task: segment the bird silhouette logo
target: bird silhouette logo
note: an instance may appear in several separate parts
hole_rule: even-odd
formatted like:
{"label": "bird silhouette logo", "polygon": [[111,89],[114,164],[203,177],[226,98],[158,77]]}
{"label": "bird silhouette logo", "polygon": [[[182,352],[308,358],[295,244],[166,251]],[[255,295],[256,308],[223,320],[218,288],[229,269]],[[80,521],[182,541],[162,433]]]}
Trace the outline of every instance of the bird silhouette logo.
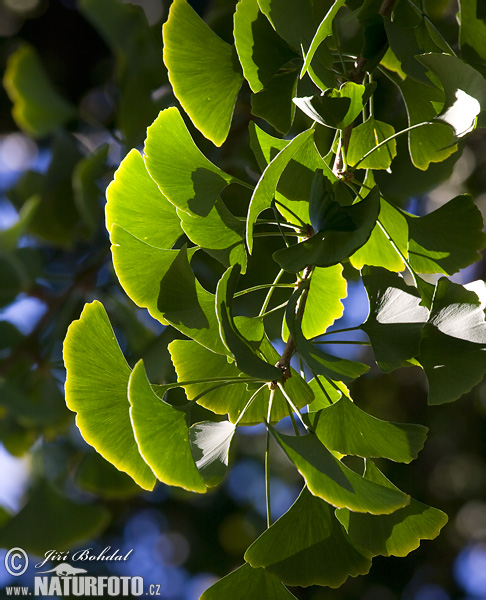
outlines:
{"label": "bird silhouette logo", "polygon": [[56,565],[53,569],[45,571],[39,572],[37,573],[55,573],[61,577],[71,577],[78,574],[82,573],[86,573],[88,572],[84,569],[74,567],[68,563],[66,562]]}

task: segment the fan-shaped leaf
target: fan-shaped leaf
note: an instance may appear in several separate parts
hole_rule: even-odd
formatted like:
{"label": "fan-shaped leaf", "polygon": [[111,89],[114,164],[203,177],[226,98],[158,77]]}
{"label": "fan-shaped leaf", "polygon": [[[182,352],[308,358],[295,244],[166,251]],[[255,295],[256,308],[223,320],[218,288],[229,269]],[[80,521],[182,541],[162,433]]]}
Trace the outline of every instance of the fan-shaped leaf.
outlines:
{"label": "fan-shaped leaf", "polygon": [[164,61],[167,67],[169,78],[176,96],[196,127],[209,139],[219,147],[224,141],[229,131],[236,98],[243,80],[238,64],[235,49],[216,35],[197,14],[186,0],[175,0],[171,5],[168,19],[163,28],[164,50]]}
{"label": "fan-shaped leaf", "polygon": [[207,421],[193,424],[189,430],[189,436],[192,454],[198,470],[204,481],[207,486],[212,487],[219,484],[226,473],[228,465],[230,447],[234,434],[236,430],[236,426],[228,421],[215,422]]}
{"label": "fan-shaped leaf", "polygon": [[[346,159],[349,165],[353,166],[361,160],[365,154],[374,148],[380,143],[395,134],[394,128],[385,122],[379,121],[370,116],[365,122],[353,128],[350,139]],[[388,169],[397,153],[396,148],[396,141],[393,139],[373,152],[365,159],[359,163],[359,168],[364,169]]]}

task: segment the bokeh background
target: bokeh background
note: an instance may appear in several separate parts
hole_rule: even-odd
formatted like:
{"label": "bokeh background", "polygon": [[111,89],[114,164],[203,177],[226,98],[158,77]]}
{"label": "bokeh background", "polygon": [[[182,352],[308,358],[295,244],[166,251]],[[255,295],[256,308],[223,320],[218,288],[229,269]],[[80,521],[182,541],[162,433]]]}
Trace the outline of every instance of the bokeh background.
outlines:
{"label": "bokeh background", "polygon": [[[109,546],[123,554],[133,549],[129,562],[89,564],[90,574],[142,575],[147,583],[161,584],[162,599],[194,600],[213,582],[242,563],[244,550],[265,528],[264,455],[265,437],[261,427],[240,428],[236,437],[228,476],[219,487],[203,497],[159,484],[153,493],[145,493],[95,453],[82,439],[63,400],[62,342],[70,322],[78,317],[85,302],[98,298],[106,306],[121,346],[131,366],[142,356],[152,383],[170,380],[175,375],[165,347],[179,333],[164,328],[126,298],[114,275],[104,220],[104,191],[121,159],[131,147],[142,148],[145,131],[160,109],[177,104],[169,86],[162,58],[161,26],[169,11],[170,0],[85,0],[0,0],[0,69],[4,72],[12,55],[27,43],[34,48],[52,83],[74,110],[64,126],[40,135],[29,135],[12,116],[12,103],[5,89],[0,90],[0,597],[6,585],[33,585],[33,566],[21,578],[12,578],[3,567],[3,557],[11,546],[28,548],[33,562],[46,538],[54,548],[92,548],[95,554]],[[406,558],[375,558],[370,575],[349,580],[338,591],[318,587],[292,591],[301,600],[486,600],[486,381],[454,404],[427,408],[425,378],[417,368],[406,368],[385,376],[375,369],[355,383],[351,391],[358,405],[381,418],[425,424],[430,430],[427,445],[412,465],[386,465],[387,476],[415,498],[447,512],[450,521],[437,540],[424,543]],[[484,214],[486,205],[486,160],[484,130],[469,137],[463,150],[423,176],[408,164],[394,163],[392,175],[382,175],[390,197],[416,214],[426,214],[458,194],[471,191]],[[248,91],[243,90],[237,103],[232,133],[222,149],[216,149],[189,125],[197,144],[209,158],[228,171],[250,178],[258,170],[247,145]],[[296,498],[303,482],[275,448],[271,486],[274,515],[283,514]],[[234,0],[190,1],[224,40],[230,41]],[[453,46],[457,37],[456,2],[433,0],[424,3],[432,18]],[[367,317],[367,296],[349,271],[350,290],[341,327],[360,324]],[[379,118],[406,126],[406,113],[394,89],[389,85],[382,105],[376,107]],[[221,267],[209,259],[197,265],[199,279],[211,289],[221,274]],[[454,278],[462,283],[486,277],[486,266],[483,259]],[[250,264],[248,285],[257,285],[265,265]],[[347,34],[353,46],[352,23]]]}

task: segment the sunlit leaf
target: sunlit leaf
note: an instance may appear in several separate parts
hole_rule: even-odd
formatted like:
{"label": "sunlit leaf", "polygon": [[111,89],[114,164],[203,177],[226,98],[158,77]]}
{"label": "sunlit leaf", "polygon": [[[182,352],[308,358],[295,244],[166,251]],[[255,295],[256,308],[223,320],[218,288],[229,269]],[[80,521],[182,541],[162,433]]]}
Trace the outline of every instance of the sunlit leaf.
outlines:
{"label": "sunlit leaf", "polygon": [[146,166],[150,175],[155,181],[164,195],[177,207],[194,216],[204,217],[208,215],[220,193],[234,178],[221,170],[207,159],[196,146],[177,108],[173,107],[161,112],[156,120],[148,129],[144,149]]}
{"label": "sunlit leaf", "polygon": [[278,600],[295,600],[295,596],[288,591],[279,580],[279,579],[262,568],[254,569],[249,564],[244,564],[243,566],[230,573],[218,581],[209,588],[200,596],[200,600],[246,600],[249,598],[256,598]]}
{"label": "sunlit leaf", "polygon": [[115,173],[114,179],[107,188],[106,223],[107,230],[111,232],[113,224],[117,224],[140,240],[155,247],[169,249],[173,246],[175,242],[183,233],[178,215],[175,206],[163,195],[155,182],[148,174],[143,158],[137,150],[133,149],[124,159]]}
{"label": "sunlit leaf", "polygon": [[450,275],[480,259],[479,250],[483,249],[486,239],[482,231],[483,227],[483,219],[481,213],[468,193],[454,198],[426,216],[420,218],[404,213],[408,222],[410,239],[409,246],[409,256],[410,264],[417,273],[442,273]]}
{"label": "sunlit leaf", "polygon": [[396,423],[380,420],[364,412],[344,395],[340,400],[316,414],[311,421],[314,430],[317,436],[328,449],[337,451],[344,455],[355,455],[365,457],[374,457],[385,458],[398,462],[408,463],[417,458],[418,454],[423,447],[428,429],[420,425]]}
{"label": "sunlit leaf", "polygon": [[276,251],[273,256],[283,269],[293,272],[301,271],[308,265],[314,265],[322,267],[328,267],[343,261],[364,245],[369,238],[377,220],[380,209],[380,198],[379,191],[376,186],[362,201],[351,206],[341,206],[336,203],[330,203],[334,213],[341,214],[343,218],[352,224],[352,229],[344,230],[338,228],[334,231],[331,224],[329,230],[325,228],[307,240],[289,247]]}
{"label": "sunlit leaf", "polygon": [[147,378],[143,364],[141,360],[135,367],[130,378],[128,393],[131,407],[130,412],[131,421],[140,452],[159,480],[169,485],[175,485],[191,491],[202,493],[206,492],[206,487],[197,469],[192,456],[189,438],[189,433],[185,411],[168,404],[155,394]]}
{"label": "sunlit leaf", "polygon": [[253,230],[255,222],[259,214],[264,210],[270,207],[274,198],[277,185],[284,170],[297,152],[313,134],[313,130],[307,130],[297,136],[284,148],[276,155],[266,168],[256,187],[252,197],[248,212],[247,225],[247,243],[251,254],[253,247]]}
{"label": "sunlit leaf", "polygon": [[198,15],[186,0],[176,0],[171,4],[168,21],[163,25],[164,59],[175,95],[197,128],[209,139],[219,147],[224,141],[229,130],[237,94],[243,80],[239,67],[235,49],[216,35]]}
{"label": "sunlit leaf", "polygon": [[193,424],[189,430],[189,436],[192,454],[198,470],[206,485],[210,487],[218,485],[226,473],[228,466],[229,454],[230,446],[237,427],[228,421],[215,422],[207,421]]}
{"label": "sunlit leaf", "polygon": [[52,133],[76,114],[74,107],[55,90],[47,75],[35,49],[27,44],[23,44],[9,57],[3,81],[4,86],[11,100],[14,104],[13,111],[14,118],[19,127],[34,137],[42,137]]}
{"label": "sunlit leaf", "polygon": [[348,468],[325,448],[313,432],[303,436],[290,436],[282,434],[272,428],[271,431],[278,443],[305,479],[310,492],[337,507],[345,507],[357,512],[369,512],[373,514],[389,514],[400,508],[409,504],[410,498],[398,490],[388,488],[370,481],[364,478]]}
{"label": "sunlit leaf", "polygon": [[354,577],[368,573],[372,563],[367,556],[356,549],[348,539],[345,531],[334,515],[334,510],[328,503],[313,495],[304,487],[299,497],[289,510],[266,530],[246,551],[245,558],[253,567],[262,567],[278,576],[286,585],[299,586],[320,585],[335,588],[340,587],[349,576]]}
{"label": "sunlit leaf", "polygon": [[265,16],[260,10],[257,0],[240,0],[237,5],[234,17],[234,32],[235,44],[245,77],[254,93],[260,92],[283,65],[297,56],[275,31]]}
{"label": "sunlit leaf", "polygon": [[179,210],[178,212],[184,232],[193,243],[200,246],[225,266],[228,267],[233,264],[240,264],[242,273],[245,273],[247,260],[245,245],[245,223],[233,216],[219,197],[210,212],[204,219],[199,218]]}
{"label": "sunlit leaf", "polygon": [[[411,499],[410,504],[389,515],[374,515],[360,514],[344,509],[338,509],[335,514],[347,531],[350,541],[364,553],[371,557],[378,555],[403,557],[418,548],[422,539],[433,539],[437,537],[441,529],[447,522],[447,516],[441,511]],[[377,468],[371,461],[366,461],[365,478],[378,484],[393,489],[397,489]]]}
{"label": "sunlit leaf", "polygon": [[[350,139],[346,158],[349,165],[353,166],[360,161],[363,156],[379,144],[395,134],[394,128],[388,124],[377,120],[370,116],[365,122],[353,128]],[[359,163],[359,168],[364,169],[388,169],[397,153],[396,148],[396,142],[394,139],[373,152],[364,160]]]}
{"label": "sunlit leaf", "polygon": [[363,281],[370,300],[370,310],[367,320],[361,327],[369,337],[377,363],[384,372],[389,372],[403,365],[404,362],[418,355],[420,346],[421,334],[429,314],[427,308],[421,305],[422,299],[417,288],[407,285],[402,277],[384,269],[374,268],[363,271]]}
{"label": "sunlit leaf", "polygon": [[31,491],[25,504],[18,513],[5,522],[0,528],[0,546],[5,548],[20,547],[24,550],[37,556],[43,556],[48,550],[57,549],[61,551],[68,550],[99,535],[108,526],[110,515],[106,508],[100,505],[83,503],[71,500],[54,489],[50,483],[42,478]]}
{"label": "sunlit leaf", "polygon": [[86,442],[94,447],[104,458],[129,475],[144,489],[153,489],[155,482],[155,477],[142,458],[135,440],[130,420],[127,390],[131,371],[120,349],[104,307],[100,302],[95,301],[85,306],[79,320],[74,321],[69,327],[64,344],[64,360],[67,371],[67,376],[65,389],[67,406],[71,410],[77,412],[76,423]]}
{"label": "sunlit leaf", "polygon": [[408,224],[403,214],[388,202],[381,198],[378,222],[374,228],[368,241],[349,258],[351,264],[357,269],[361,269],[365,265],[383,267],[391,271],[399,272],[404,270],[405,266],[401,256],[408,258]]}

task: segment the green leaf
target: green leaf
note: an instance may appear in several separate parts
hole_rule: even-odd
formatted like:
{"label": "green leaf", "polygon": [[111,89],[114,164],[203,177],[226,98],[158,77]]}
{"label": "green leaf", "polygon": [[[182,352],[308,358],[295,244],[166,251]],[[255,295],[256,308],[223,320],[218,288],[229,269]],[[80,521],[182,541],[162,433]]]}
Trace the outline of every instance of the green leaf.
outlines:
{"label": "green leaf", "polygon": [[278,576],[286,585],[297,586],[321,585],[336,588],[341,586],[349,576],[354,577],[368,573],[372,562],[350,542],[344,529],[335,517],[333,508],[326,502],[311,494],[305,486],[298,498],[289,510],[266,530],[246,551],[245,559],[253,567],[263,567],[268,571]]}
{"label": "green leaf", "polygon": [[205,483],[209,488],[218,485],[226,474],[228,464],[230,447],[234,434],[236,430],[236,426],[228,421],[215,422],[207,421],[193,424],[189,430],[189,436],[192,454],[197,468]]}
{"label": "green leaf", "polygon": [[10,252],[14,251],[17,246],[19,238],[24,235],[35,215],[41,200],[40,196],[32,196],[23,203],[18,213],[18,220],[7,228],[0,231],[0,251],[5,250]]}
{"label": "green leaf", "polygon": [[41,479],[30,492],[27,501],[20,511],[0,526],[0,546],[4,548],[21,547],[26,551],[37,556],[42,556],[49,550],[56,549],[60,551],[70,550],[73,546],[77,546],[98,536],[108,525],[110,518],[109,512],[101,505],[76,502],[62,495],[53,488],[46,480]]}
{"label": "green leaf", "polygon": [[[183,386],[190,401],[199,396],[197,403],[218,414],[228,414],[231,422],[235,423],[251,398],[259,388],[247,387],[245,381],[249,379],[232,363],[228,362],[227,357],[213,353],[191,340],[176,340],[169,344],[169,351],[180,382],[215,379],[204,383],[196,383]],[[257,394],[241,419],[238,425],[252,425],[263,422],[267,418],[270,393],[269,387],[265,384]],[[291,378],[286,381],[285,389],[299,409],[313,399],[312,390],[296,371],[291,368]],[[278,388],[274,393],[270,421],[277,422],[288,415],[288,403]],[[267,361],[273,364],[277,362],[279,355],[267,340],[261,340],[260,349]]]}
{"label": "green leaf", "polygon": [[313,130],[306,130],[297,136],[276,155],[266,168],[253,193],[248,212],[247,225],[247,245],[251,254],[253,247],[253,230],[255,222],[260,213],[264,210],[271,207],[277,186],[280,178],[284,170],[297,152],[313,135]]}
{"label": "green leaf", "polygon": [[74,169],[73,174],[73,181],[74,201],[77,209],[92,234],[98,226],[101,214],[101,207],[100,202],[101,192],[98,180],[106,173],[107,167],[107,159],[109,148],[109,144],[103,144],[93,153],[80,160]]}
{"label": "green leaf", "polygon": [[18,126],[33,137],[42,137],[51,134],[65,123],[75,116],[76,112],[73,106],[60,95],[54,88],[47,75],[35,49],[27,44],[23,44],[9,57],[3,81],[4,86],[13,104],[13,116]]}
{"label": "green leaf", "polygon": [[378,218],[379,223],[374,228],[368,241],[349,258],[351,265],[360,270],[365,265],[383,267],[391,271],[399,272],[404,270],[405,266],[401,256],[408,258],[408,224],[403,214],[388,202],[380,198],[380,212]]}
{"label": "green leaf", "polygon": [[159,273],[159,291],[157,303],[157,307],[167,321],[177,329],[211,350],[221,354],[228,354],[221,338],[219,330],[219,324],[215,308],[215,296],[203,288],[196,278],[190,266],[187,248],[183,247],[175,255],[167,270]]}
{"label": "green leaf", "polygon": [[307,240],[284,249],[278,250],[273,256],[283,269],[292,272],[302,271],[308,264],[323,267],[328,267],[343,261],[364,245],[369,238],[377,220],[380,209],[380,198],[379,191],[376,186],[362,201],[351,206],[341,206],[336,203],[331,203],[334,212],[339,214],[354,226],[352,230],[333,229],[330,223],[329,230],[325,228]]}
{"label": "green leaf", "polygon": [[194,216],[204,217],[208,215],[221,191],[230,183],[237,180],[224,172],[208,160],[200,151],[195,144],[177,108],[173,107],[162,111],[154,122],[148,129],[144,149],[146,166],[150,175],[170,202],[180,209]]}
{"label": "green leaf", "polygon": [[[409,149],[412,162],[416,168],[426,171],[431,163],[440,163],[457,151],[457,146],[453,144],[455,140],[453,130],[448,125],[439,122],[426,124],[409,132]],[[437,117],[436,105],[443,102],[444,96],[437,88],[415,81],[409,77],[404,81],[400,81],[398,85],[406,105],[410,126],[431,121]]]}
{"label": "green leaf", "polygon": [[102,458],[98,453],[90,452],[83,457],[76,470],[74,480],[79,487],[93,494],[98,495],[104,499],[113,500],[130,498],[135,496],[141,494],[142,490],[128,475],[116,469],[113,465]]}
{"label": "green leaf", "polygon": [[288,140],[282,139],[272,136],[259,127],[255,122],[251,121],[249,125],[250,146],[260,169],[263,172],[269,163],[275,158],[277,154],[287,146],[291,142]]}
{"label": "green leaf", "polygon": [[472,291],[441,277],[437,284],[429,321],[424,329],[418,362],[422,365],[427,376],[429,386],[428,403],[434,405],[454,401],[470,390],[481,381],[486,371],[486,323],[484,319],[484,313],[486,293],[483,281],[468,285]]}
{"label": "green leaf", "polygon": [[231,309],[233,296],[239,276],[239,266],[236,265],[226,271],[218,283],[216,294],[216,307],[220,329],[221,336],[225,345],[231,354],[235,359],[237,367],[245,373],[262,381],[268,381],[281,380],[282,374],[280,370],[274,366],[261,359],[253,349],[249,341],[239,332],[234,323],[231,313]]}
{"label": "green leaf", "polygon": [[318,411],[329,406],[333,403],[336,402],[344,395],[350,398],[348,389],[346,385],[339,381],[335,381],[325,378],[320,378],[319,382],[315,377],[309,382],[309,386],[313,391],[315,398],[309,405],[308,410],[309,416]]}
{"label": "green leaf", "polygon": [[344,455],[354,455],[368,458],[372,457],[383,458],[398,462],[409,463],[417,457],[425,442],[428,429],[420,425],[396,423],[380,420],[368,414],[355,405],[348,397],[344,396],[339,400],[330,406],[319,411],[312,420],[312,425],[318,438],[328,449],[336,451]]}
{"label": "green leaf", "polygon": [[[447,522],[447,516],[441,511],[411,499],[410,505],[400,509],[389,515],[370,515],[351,512],[346,509],[338,509],[335,514],[347,531],[350,541],[364,553],[370,556],[396,556],[403,557],[418,548],[422,539],[435,539],[442,528]],[[377,468],[371,461],[366,461],[365,478],[378,484],[393,489],[397,489]]]}
{"label": "green leaf", "polygon": [[429,310],[421,305],[422,299],[417,288],[407,285],[401,276],[380,268],[366,269],[363,273],[363,281],[370,300],[370,310],[367,320],[360,328],[366,332],[370,339],[376,361],[384,372],[390,372],[401,366],[408,360],[418,355],[420,346],[421,333],[428,318]]}
{"label": "green leaf", "polygon": [[189,438],[189,434],[185,411],[168,404],[155,394],[147,378],[143,362],[139,361],[132,372],[128,390],[130,405],[130,415],[137,442],[143,458],[154,472],[159,480],[167,484],[181,487],[187,490],[202,493],[206,492],[206,487],[197,469],[192,456]]}
{"label": "green leaf", "polygon": [[368,100],[370,89],[363,85],[348,81],[341,86],[339,90],[335,89],[328,89],[322,95],[309,97],[298,98],[294,98],[295,104],[307,115],[315,121],[328,127],[334,128],[343,129],[352,123],[361,112],[364,104]]}
{"label": "green leaf", "polygon": [[314,372],[339,381],[350,382],[365,373],[369,368],[367,365],[346,359],[336,357],[326,353],[321,350],[314,344],[306,339],[303,334],[296,310],[298,301],[305,288],[301,288],[294,292],[288,302],[286,313],[286,323],[300,356]]}
{"label": "green leaf", "polygon": [[252,95],[251,102],[251,111],[253,115],[261,117],[269,123],[278,131],[285,134],[289,131],[293,121],[295,113],[295,105],[292,101],[295,95],[297,87],[298,71],[294,67],[280,72],[276,73],[258,93]]}
{"label": "green leaf", "polygon": [[393,490],[370,481],[364,478],[348,468],[325,448],[313,432],[303,436],[287,436],[271,428],[271,432],[290,460],[296,467],[304,478],[311,493],[325,500],[336,507],[346,507],[353,511],[360,512],[370,512],[374,514],[388,514],[408,504],[411,498],[398,490]]}
{"label": "green leaf", "polygon": [[221,262],[226,268],[233,264],[239,264],[244,274],[246,270],[247,258],[245,246],[245,226],[243,222],[232,215],[219,197],[210,213],[203,219],[178,210],[182,228],[189,239],[195,244],[200,246],[209,254]]}
{"label": "green leaf", "polygon": [[[350,166],[354,166],[369,151],[388,138],[395,134],[395,129],[390,125],[381,121],[376,120],[371,115],[365,122],[353,128],[346,157],[347,162]],[[359,163],[359,168],[364,169],[388,169],[397,153],[396,148],[396,141],[393,139],[369,155],[366,159]]]}
{"label": "green leaf", "polygon": [[486,109],[486,81],[480,73],[460,59],[454,56],[436,53],[429,53],[416,58],[437,76],[444,89],[445,97],[445,104],[438,118],[452,127],[457,137],[462,137],[474,129],[476,119],[481,111]]}
{"label": "green leaf", "polygon": [[107,460],[120,470],[126,472],[143,488],[151,490],[156,482],[153,474],[141,457],[134,436],[130,421],[127,391],[131,370],[120,349],[104,307],[100,302],[96,301],[85,305],[79,320],[74,321],[69,327],[64,343],[63,355],[67,373],[65,390],[67,407],[77,413],[76,423],[84,439],[91,445]]}
{"label": "green leaf", "polygon": [[107,229],[110,233],[115,223],[134,236],[145,243],[158,248],[170,249],[183,233],[178,215],[175,206],[163,195],[155,182],[148,173],[142,157],[138,151],[133,148],[123,160],[115,173],[114,179],[107,188],[106,223]]}
{"label": "green leaf", "polygon": [[243,69],[244,75],[254,93],[260,92],[284,64],[296,57],[296,55],[275,31],[265,16],[260,10],[257,0],[239,0],[234,17],[234,32],[235,44],[239,59]]}
{"label": "green leaf", "polygon": [[332,34],[332,27],[334,19],[338,11],[344,4],[345,0],[336,0],[330,8],[321,22],[313,38],[309,49],[305,55],[305,61],[301,71],[300,77],[303,77],[307,70],[317,49],[324,40]]}
{"label": "green leaf", "polygon": [[276,32],[284,39],[300,54],[302,47],[308,48],[310,44],[315,31],[317,24],[314,17],[312,4],[311,0],[257,0],[261,11],[266,15]]}
{"label": "green leaf", "polygon": [[164,52],[164,61],[167,67],[169,78],[176,96],[196,127],[217,146],[221,145],[227,137],[238,92],[243,80],[238,63],[235,49],[220,38],[210,29],[185,0],[175,0],[171,5],[168,19],[163,28]]}
{"label": "green leaf", "polygon": [[460,23],[459,40],[462,58],[471,64],[476,64],[484,67],[486,63],[486,48],[483,42],[486,35],[486,23],[478,16],[477,11],[480,7],[480,3],[476,0],[459,0],[459,7],[458,22]]}
{"label": "green leaf", "polygon": [[294,595],[289,592],[282,584],[277,577],[273,576],[264,569],[252,569],[249,564],[245,564],[218,581],[209,588],[200,596],[200,600],[246,600],[249,598],[280,600],[296,600]]}
{"label": "green leaf", "polygon": [[482,234],[483,224],[482,215],[469,194],[463,194],[446,203],[431,213],[423,217],[417,217],[404,213],[408,222],[410,239],[409,246],[409,260],[412,267],[417,273],[442,273],[450,275],[480,259],[479,251],[484,247],[486,237]]}

